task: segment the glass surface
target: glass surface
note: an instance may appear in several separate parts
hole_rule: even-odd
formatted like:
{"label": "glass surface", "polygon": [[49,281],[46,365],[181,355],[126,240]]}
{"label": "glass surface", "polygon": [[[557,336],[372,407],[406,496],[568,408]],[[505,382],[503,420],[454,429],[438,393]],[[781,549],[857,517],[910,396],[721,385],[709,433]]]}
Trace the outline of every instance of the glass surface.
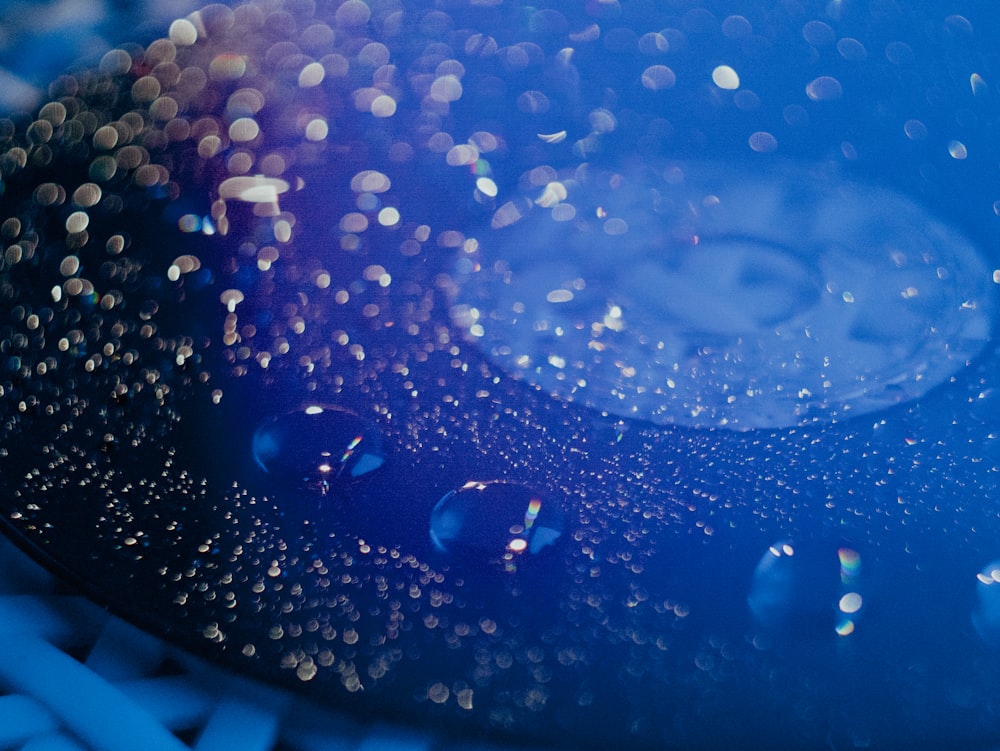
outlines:
{"label": "glass surface", "polygon": [[39,108],[0,121],[0,512],[12,538],[121,615],[194,651],[364,717],[402,718],[459,734],[574,747],[899,747],[996,739],[1000,447],[997,436],[998,177],[997,16],[990,4],[644,2],[555,3],[262,0],[239,6],[208,5],[53,81]]}

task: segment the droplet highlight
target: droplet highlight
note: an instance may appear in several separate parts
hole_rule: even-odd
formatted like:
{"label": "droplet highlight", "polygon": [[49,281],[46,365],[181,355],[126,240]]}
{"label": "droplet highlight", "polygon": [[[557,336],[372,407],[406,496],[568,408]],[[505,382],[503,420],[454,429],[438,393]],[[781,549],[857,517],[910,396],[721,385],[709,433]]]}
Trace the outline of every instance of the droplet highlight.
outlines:
{"label": "droplet highlight", "polygon": [[457,562],[481,566],[497,566],[507,571],[516,571],[522,559],[539,555],[551,548],[562,537],[565,523],[562,511],[558,505],[523,485],[498,481],[488,482],[471,481],[445,495],[432,510],[430,524],[430,538],[435,549]]}
{"label": "droplet highlight", "polygon": [[381,434],[377,427],[353,412],[336,407],[315,404],[266,420],[256,429],[252,442],[253,460],[274,481],[294,487],[311,489],[324,495],[340,484],[360,478],[382,467],[386,460]]}

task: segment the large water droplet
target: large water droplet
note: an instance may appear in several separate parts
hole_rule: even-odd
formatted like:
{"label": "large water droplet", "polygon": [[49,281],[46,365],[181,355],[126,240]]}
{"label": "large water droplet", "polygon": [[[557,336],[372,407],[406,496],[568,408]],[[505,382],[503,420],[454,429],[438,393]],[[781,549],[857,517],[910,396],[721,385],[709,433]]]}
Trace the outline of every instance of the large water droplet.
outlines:
{"label": "large water droplet", "polygon": [[809,639],[837,634],[847,636],[854,632],[863,604],[863,598],[860,591],[861,555],[854,549],[845,545],[838,548],[823,544],[799,545],[784,540],[769,547],[754,570],[748,601],[749,608],[757,623],[766,630]]}
{"label": "large water droplet", "polygon": [[498,565],[513,572],[522,558],[538,555],[556,543],[562,535],[564,528],[563,512],[558,506],[524,485],[502,482],[468,482],[464,486],[445,495],[432,510],[430,525],[430,538],[436,549],[458,561],[475,565]]}
{"label": "large water droplet", "polygon": [[324,494],[336,485],[364,476],[380,468],[386,461],[379,428],[354,413],[337,407],[312,405],[272,418],[262,423],[254,433],[252,447],[254,461],[276,482],[312,489]]}

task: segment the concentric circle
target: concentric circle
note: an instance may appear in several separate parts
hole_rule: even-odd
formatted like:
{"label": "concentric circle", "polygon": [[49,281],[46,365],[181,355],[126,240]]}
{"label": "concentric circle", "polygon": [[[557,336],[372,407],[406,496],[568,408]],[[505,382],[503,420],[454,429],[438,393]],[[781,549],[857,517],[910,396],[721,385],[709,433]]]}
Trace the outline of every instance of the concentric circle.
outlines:
{"label": "concentric circle", "polygon": [[537,189],[530,204],[502,206],[480,244],[474,270],[463,274],[452,315],[493,362],[546,391],[619,416],[694,427],[771,428],[847,418],[920,397],[976,356],[990,338],[995,302],[990,268],[970,240],[904,195],[857,182],[828,169],[789,164],[781,172],[743,173],[711,164],[691,163],[650,170],[599,172],[582,169]]}

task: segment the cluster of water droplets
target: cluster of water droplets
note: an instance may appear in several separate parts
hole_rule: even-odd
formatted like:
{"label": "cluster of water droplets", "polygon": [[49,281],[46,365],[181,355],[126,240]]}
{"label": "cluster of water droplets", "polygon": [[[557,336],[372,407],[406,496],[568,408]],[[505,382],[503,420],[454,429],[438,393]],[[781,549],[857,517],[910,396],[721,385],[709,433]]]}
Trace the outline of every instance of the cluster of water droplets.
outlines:
{"label": "cluster of water droplets", "polygon": [[[996,491],[997,445],[985,418],[994,405],[990,356],[996,277],[973,242],[997,217],[965,186],[996,169],[978,126],[989,89],[969,55],[980,40],[964,17],[936,17],[905,41],[881,38],[887,19],[834,6],[717,14],[702,7],[649,9],[607,2],[581,8],[259,0],[232,8],[213,4],[171,25],[165,38],[108,52],[98,65],[56,79],[39,111],[0,122],[3,260],[0,264],[0,403],[4,522],[22,542],[134,619],[234,665],[358,709],[562,741],[702,744],[740,736],[794,701],[786,739],[887,737],[926,713],[919,703],[904,704],[884,722],[862,711],[875,686],[918,662],[936,703],[945,668],[967,676],[976,657],[946,647],[961,628],[995,640],[996,607],[984,536],[997,522],[981,500]],[[974,675],[968,711],[989,727],[992,683]],[[890,641],[889,605],[914,621],[937,612],[910,640]],[[963,610],[942,602],[955,586],[951,573],[980,597]],[[874,186],[889,153],[904,163],[891,188]],[[894,91],[916,79],[927,96],[901,105]],[[876,110],[871,132],[852,135],[847,125]],[[924,42],[946,63],[914,60]]]}

